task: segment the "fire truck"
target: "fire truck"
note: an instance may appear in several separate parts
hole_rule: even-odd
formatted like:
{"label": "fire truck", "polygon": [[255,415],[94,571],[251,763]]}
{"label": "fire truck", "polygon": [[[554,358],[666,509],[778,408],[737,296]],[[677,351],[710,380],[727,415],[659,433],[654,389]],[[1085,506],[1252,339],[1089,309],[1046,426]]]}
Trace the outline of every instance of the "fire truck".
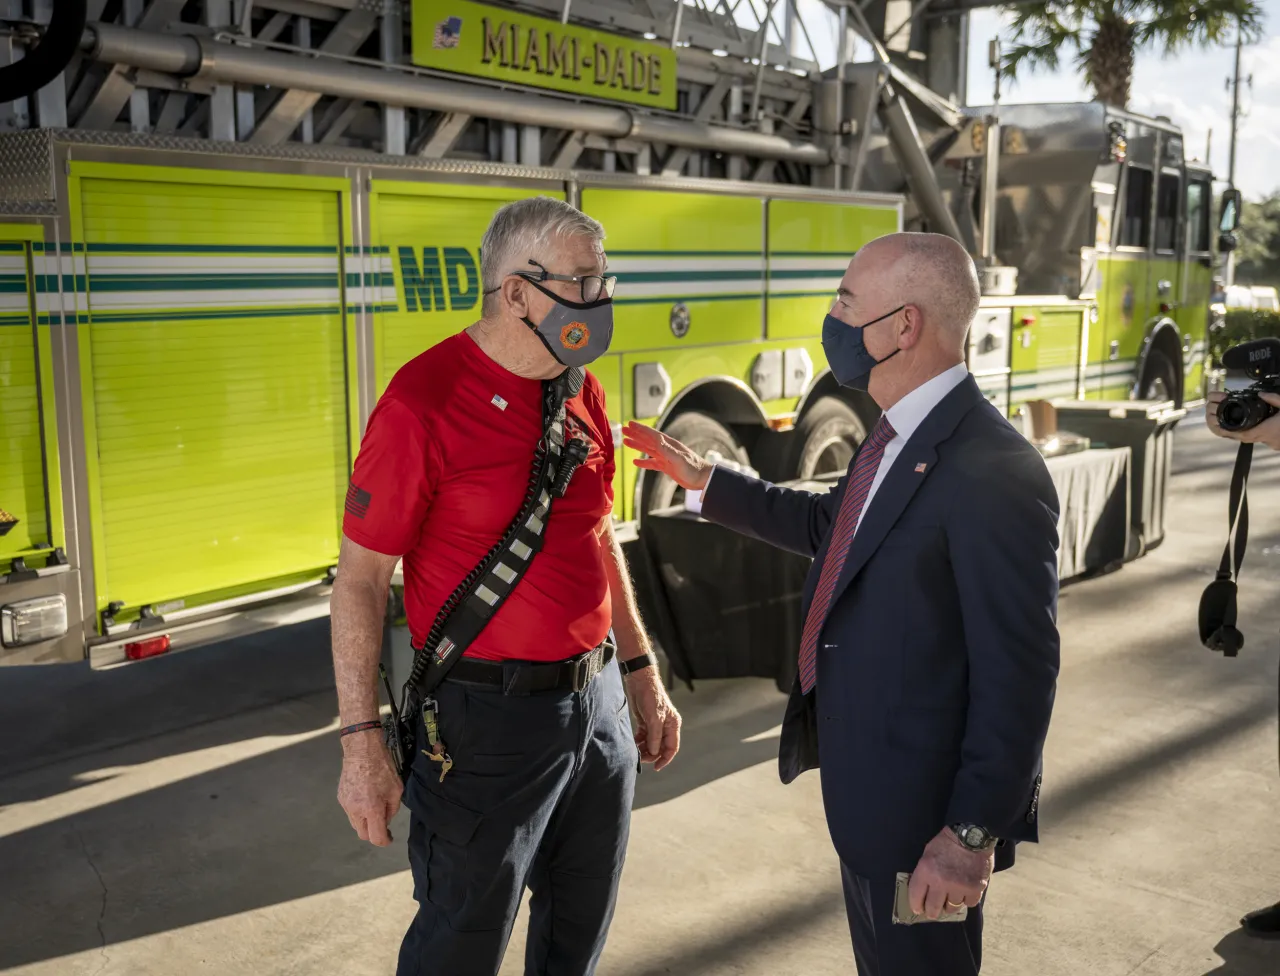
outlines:
{"label": "fire truck", "polygon": [[[617,285],[615,346],[592,368],[604,387],[617,445],[616,520],[628,540],[640,520],[682,504],[678,487],[660,477],[640,477],[617,432],[633,418],[783,482],[841,473],[878,413],[870,399],[836,385],[821,354],[820,325],[851,255],[870,239],[904,228],[950,233],[975,255],[985,294],[969,343],[969,365],[989,398],[1015,419],[1032,399],[1192,403],[1202,397],[1212,258],[1209,169],[1187,157],[1176,125],[1095,105],[967,107],[944,55],[960,43],[963,7],[938,7],[933,21],[885,27],[895,5],[829,4],[838,52],[825,68],[794,1],[768,6],[753,29],[722,7],[666,2],[530,0],[515,6],[444,0],[391,3],[140,0],[91,15],[76,57],[50,86],[0,107],[0,664],[85,660],[107,667],[327,614],[348,475],[369,413],[396,369],[479,314],[479,237],[497,206],[536,193],[564,198],[601,221]],[[871,61],[852,60],[858,37],[869,43]],[[19,59],[23,34],[13,34],[4,56]],[[932,50],[923,79],[912,51]]]}

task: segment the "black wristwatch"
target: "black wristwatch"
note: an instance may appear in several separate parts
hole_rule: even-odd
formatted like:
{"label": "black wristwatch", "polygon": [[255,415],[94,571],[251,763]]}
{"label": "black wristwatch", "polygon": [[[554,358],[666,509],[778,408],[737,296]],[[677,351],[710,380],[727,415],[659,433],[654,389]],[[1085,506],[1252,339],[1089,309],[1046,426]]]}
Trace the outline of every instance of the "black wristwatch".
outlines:
{"label": "black wristwatch", "polygon": [[968,823],[957,823],[948,825],[963,847],[972,852],[986,852],[995,846],[998,839],[982,826]]}
{"label": "black wristwatch", "polygon": [[655,656],[652,651],[648,651],[644,654],[630,659],[624,660],[619,659],[618,663],[622,675],[626,676],[648,667],[657,667],[657,661]]}

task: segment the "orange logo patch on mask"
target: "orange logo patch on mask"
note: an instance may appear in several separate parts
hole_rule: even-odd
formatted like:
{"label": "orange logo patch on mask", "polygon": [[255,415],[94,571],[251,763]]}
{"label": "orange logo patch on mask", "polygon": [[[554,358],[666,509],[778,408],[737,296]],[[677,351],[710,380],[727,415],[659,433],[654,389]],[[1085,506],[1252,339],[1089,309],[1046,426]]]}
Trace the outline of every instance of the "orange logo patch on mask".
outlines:
{"label": "orange logo patch on mask", "polygon": [[573,322],[563,327],[560,338],[563,346],[570,350],[578,350],[587,345],[591,334],[585,323],[579,322]]}

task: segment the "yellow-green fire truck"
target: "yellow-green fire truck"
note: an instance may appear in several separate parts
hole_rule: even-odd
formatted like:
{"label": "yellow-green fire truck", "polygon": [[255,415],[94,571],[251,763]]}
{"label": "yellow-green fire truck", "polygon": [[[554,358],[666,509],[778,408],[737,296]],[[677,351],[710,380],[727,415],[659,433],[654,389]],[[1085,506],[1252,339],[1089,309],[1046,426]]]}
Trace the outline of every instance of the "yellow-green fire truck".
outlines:
{"label": "yellow-green fire truck", "polygon": [[[1092,106],[1001,107],[1002,138],[987,140],[984,110],[950,117],[943,142],[900,126],[902,104],[883,102],[882,132],[822,120],[860,118],[832,73],[769,71],[726,38],[729,57],[682,46],[648,54],[667,66],[648,79],[681,77],[679,111],[666,115],[589,101],[553,101],[522,76],[500,91],[343,59],[332,38],[366,36],[376,16],[362,8],[342,16],[313,57],[251,38],[91,24],[84,57],[115,68],[79,111],[79,129],[36,128],[0,135],[0,665],[79,660],[105,666],[324,614],[336,561],[345,486],[367,416],[397,367],[479,314],[478,242],[496,207],[526,194],[566,198],[605,224],[610,267],[619,275],[614,348],[595,365],[615,428],[634,418],[782,481],[842,471],[877,413],[873,402],[834,383],[821,354],[820,325],[851,255],[867,241],[900,228],[951,232],[982,257],[986,295],[970,338],[969,364],[989,397],[1013,417],[1027,399],[1133,397],[1195,401],[1201,394],[1209,289],[1209,172],[1186,161],[1173,126]],[[669,480],[642,477],[619,448],[615,515],[624,526],[679,499]],[[685,96],[740,106],[754,77],[754,101],[788,109],[778,126],[809,126],[813,141],[708,119]],[[373,102],[383,104],[383,153],[328,139]],[[387,147],[405,142],[405,110],[429,119],[414,156]],[[331,117],[323,140],[288,138],[308,129],[309,104]],[[994,191],[976,192],[988,146],[999,146]],[[546,166],[539,148],[555,122],[568,131]],[[279,18],[250,11],[253,30],[278,33]],[[265,81],[283,77],[316,97],[273,91]],[[144,133],[168,123],[203,137]],[[667,157],[659,176],[649,164],[655,146]],[[499,142],[504,162],[475,158]],[[449,0],[422,0],[433,17]],[[881,83],[854,89],[882,99]],[[507,133],[522,139],[518,164]],[[441,158],[463,145],[471,158]]]}
{"label": "yellow-green fire truck", "polygon": [[[901,198],[715,181],[560,173],[494,165],[361,163],[268,152],[227,154],[131,139],[30,133],[2,138],[4,158],[28,158],[52,193],[0,223],[0,428],[0,505],[18,521],[0,540],[6,620],[6,661],[91,657],[103,663],[320,613],[336,558],[345,485],[365,417],[396,369],[424,348],[475,320],[479,303],[477,242],[496,206],[526,194],[564,196],[605,223],[610,266],[619,276],[614,347],[593,369],[606,390],[612,420],[654,422],[696,447],[747,461],[780,480],[843,468],[873,408],[837,388],[825,368],[817,333],[849,256],[866,241],[903,226]],[[992,396],[1012,406],[1032,396],[1128,396],[1139,360],[1132,324],[1150,321],[1160,289],[1142,283],[1167,272],[1184,294],[1209,289],[1200,266],[1184,258],[1142,260],[1124,244],[1100,260],[1101,299],[985,299],[970,358]],[[671,486],[638,483],[636,469],[619,450],[616,515],[624,521],[672,501]],[[1176,310],[1189,319],[1178,346],[1203,342],[1204,301]],[[55,635],[26,644],[18,630],[43,628]],[[1186,382],[1199,383],[1199,365],[1187,362]],[[1158,372],[1172,395],[1182,378]]]}

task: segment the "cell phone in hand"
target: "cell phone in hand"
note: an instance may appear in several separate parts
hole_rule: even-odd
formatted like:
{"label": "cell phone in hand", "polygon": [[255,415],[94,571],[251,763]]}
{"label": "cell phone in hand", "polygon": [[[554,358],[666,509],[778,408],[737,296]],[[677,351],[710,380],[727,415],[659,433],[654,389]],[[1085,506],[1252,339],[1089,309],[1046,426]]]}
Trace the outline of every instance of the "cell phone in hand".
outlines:
{"label": "cell phone in hand", "polygon": [[909,886],[911,877],[909,873],[899,872],[896,876],[895,896],[892,917],[893,923],[907,925],[928,922],[954,922],[964,920],[967,916],[968,906],[963,904],[957,909],[944,909],[944,913],[937,919],[931,919],[926,915],[913,913],[910,904]]}

